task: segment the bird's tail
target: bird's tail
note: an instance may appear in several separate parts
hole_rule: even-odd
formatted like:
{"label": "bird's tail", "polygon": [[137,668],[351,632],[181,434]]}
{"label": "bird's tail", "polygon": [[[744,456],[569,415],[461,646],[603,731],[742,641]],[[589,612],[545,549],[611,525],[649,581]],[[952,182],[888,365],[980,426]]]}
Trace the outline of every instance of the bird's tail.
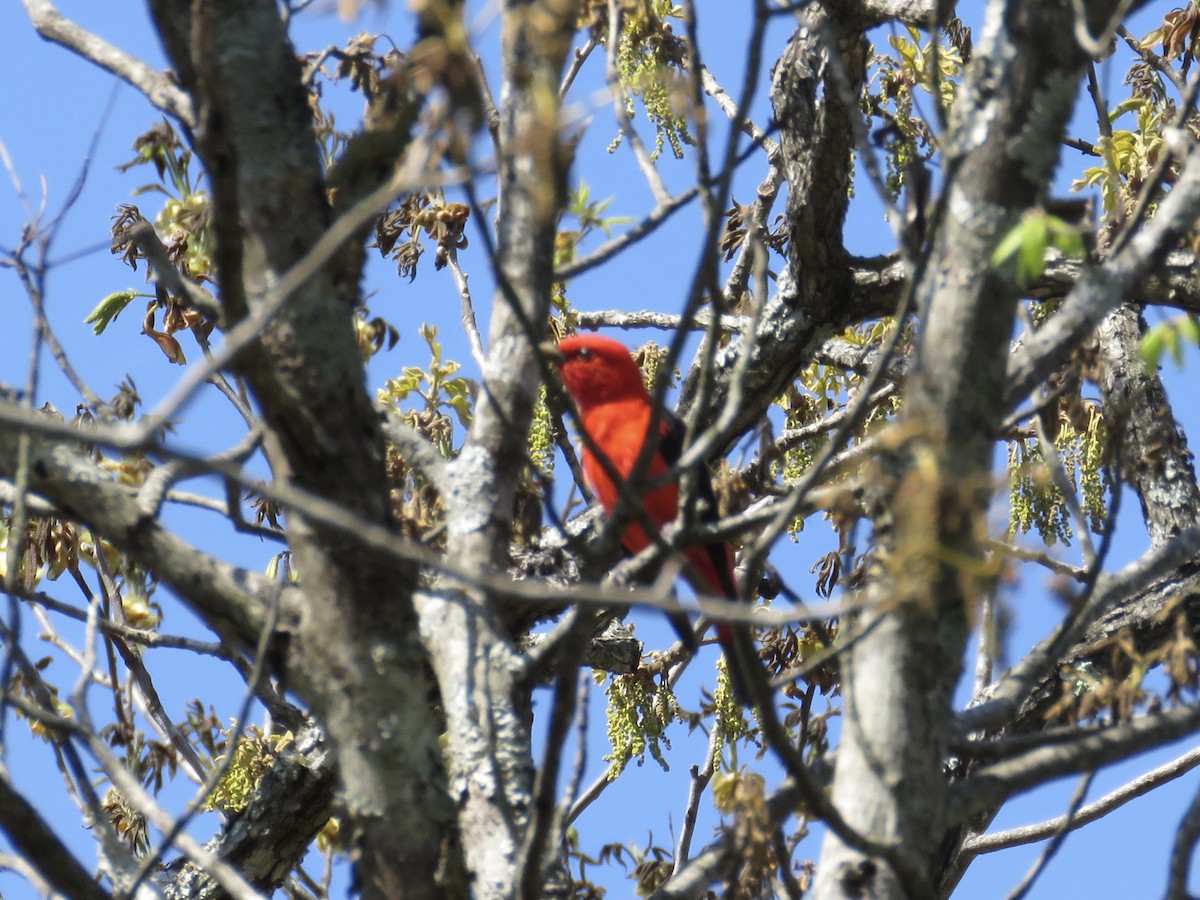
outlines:
{"label": "bird's tail", "polygon": [[678,635],[685,649],[690,653],[694,653],[698,650],[699,644],[695,631],[688,616],[684,613],[667,613],[668,620]]}

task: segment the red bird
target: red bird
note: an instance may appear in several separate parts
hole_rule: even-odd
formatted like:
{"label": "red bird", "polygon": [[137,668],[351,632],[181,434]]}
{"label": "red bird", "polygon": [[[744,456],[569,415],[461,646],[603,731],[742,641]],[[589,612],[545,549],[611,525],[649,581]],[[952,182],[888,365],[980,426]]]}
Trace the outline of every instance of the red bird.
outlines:
{"label": "red bird", "polygon": [[[590,443],[606,456],[619,476],[627,479],[637,463],[654,416],[654,404],[641,371],[626,347],[613,339],[593,334],[568,336],[557,345],[555,361],[566,389],[576,404],[580,426],[591,439]],[[690,564],[683,573],[697,592],[738,600],[731,547],[723,541],[691,546],[682,551]],[[669,470],[682,454],[685,425],[666,409],[657,414],[661,438],[645,472],[648,483]],[[589,487],[608,515],[615,511],[621,493],[590,446],[584,444],[580,462]],[[679,493],[676,483],[668,483],[641,496],[641,503],[651,523],[661,528],[674,521],[678,513]],[[731,629],[726,623],[716,623],[717,638],[725,653],[734,693],[742,703],[749,702]],[[699,520],[709,522],[717,520],[716,502],[708,472],[703,470],[698,478]],[[620,539],[626,551],[634,556],[652,543],[643,526],[634,517]],[[672,620],[686,645],[695,648],[695,637],[689,623]]]}

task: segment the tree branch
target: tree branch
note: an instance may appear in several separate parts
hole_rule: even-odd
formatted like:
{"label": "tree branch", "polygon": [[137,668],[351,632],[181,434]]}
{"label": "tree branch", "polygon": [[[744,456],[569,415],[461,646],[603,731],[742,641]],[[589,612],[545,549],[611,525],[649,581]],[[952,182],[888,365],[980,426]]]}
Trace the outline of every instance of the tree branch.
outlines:
{"label": "tree branch", "polygon": [[1196,748],[1110,792],[1092,803],[1082,806],[1070,817],[1065,815],[1034,824],[969,838],[964,843],[962,849],[963,856],[962,865],[966,865],[976,856],[1047,839],[1064,830],[1074,830],[1098,820],[1126,803],[1178,778],[1200,765],[1200,748]]}
{"label": "tree branch", "polygon": [[27,860],[37,867],[38,872],[52,887],[66,896],[83,900],[104,900],[110,896],[108,892],[101,889],[91,875],[71,853],[29,802],[13,788],[6,773],[0,772],[0,823],[13,847]]}
{"label": "tree branch", "polygon": [[50,0],[22,0],[31,21],[41,36],[47,40],[61,45],[113,74],[143,93],[153,105],[177,119],[189,128],[195,127],[196,121],[191,99],[183,91],[172,85],[169,79],[140,60],[111,45],[62,16]]}
{"label": "tree branch", "polygon": [[1191,734],[1200,728],[1200,707],[1182,706],[1156,714],[1150,714],[1119,724],[1084,733],[1074,739],[1035,749],[1004,761],[980,768],[964,781],[951,786],[948,795],[948,821],[964,822],[983,811],[996,808],[1011,796],[1058,777],[1098,768],[1132,754],[1158,746]]}

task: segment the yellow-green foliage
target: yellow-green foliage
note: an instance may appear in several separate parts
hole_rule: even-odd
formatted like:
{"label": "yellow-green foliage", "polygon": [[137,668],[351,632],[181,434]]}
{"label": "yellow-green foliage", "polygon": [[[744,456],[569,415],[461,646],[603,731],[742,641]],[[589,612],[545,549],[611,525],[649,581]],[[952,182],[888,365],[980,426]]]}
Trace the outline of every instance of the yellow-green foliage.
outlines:
{"label": "yellow-green foliage", "polygon": [[[551,333],[557,336],[569,333],[575,329],[577,321],[577,313],[571,309],[566,292],[566,282],[556,280],[552,284],[550,301],[552,309],[562,318],[551,317]],[[574,261],[577,256],[577,248],[581,239],[577,230],[559,231],[556,236],[554,250],[554,265],[556,269]]]}
{"label": "yellow-green foliage", "polygon": [[727,659],[722,655],[718,663],[718,678],[713,700],[715,722],[714,726],[718,729],[718,744],[716,751],[720,757],[726,745],[730,746],[748,733],[748,725],[743,713],[742,704],[735,698],[729,675]]}
{"label": "yellow-green foliage", "polygon": [[432,440],[443,457],[449,459],[453,454],[453,428],[448,418],[441,411],[445,409],[452,410],[462,428],[468,428],[471,424],[473,399],[471,383],[464,377],[455,377],[460,368],[460,364],[452,360],[443,360],[441,343],[437,340],[437,329],[431,325],[422,325],[418,332],[430,347],[431,357],[428,370],[417,366],[406,366],[398,378],[388,380],[378,394],[380,402],[397,408],[414,393],[424,401],[424,408],[419,410],[400,410],[405,421]]}
{"label": "yellow-green foliage", "polygon": [[[643,372],[647,389],[654,391],[659,370],[669,353],[669,349],[661,346],[654,341],[645,343],[637,352],[639,362]],[[678,379],[678,371],[676,370],[667,375],[666,382],[668,387],[673,386]]]}
{"label": "yellow-green foliage", "polygon": [[1099,410],[1092,408],[1089,412],[1089,423],[1084,435],[1078,436],[1080,481],[1082,497],[1082,508],[1093,532],[1100,532],[1103,528],[1108,512],[1106,493],[1106,481],[1103,469],[1106,452],[1107,435],[1104,420]]}
{"label": "yellow-green foliage", "polygon": [[1015,533],[1026,533],[1034,528],[1048,545],[1060,541],[1069,546],[1072,534],[1069,513],[1064,500],[1043,460],[1037,438],[1027,438],[1010,444],[1008,450],[1008,464],[1010,484],[1010,530]]}
{"label": "yellow-green foliage", "polygon": [[739,851],[738,890],[729,895],[737,897],[773,896],[772,879],[777,866],[776,843],[779,837],[768,808],[766,782],[761,774],[741,770],[718,773],[712,783],[714,805],[723,815],[733,817],[733,822],[724,828],[728,836],[736,841]]}
{"label": "yellow-green foliage", "polygon": [[[955,98],[957,83],[963,69],[963,62],[958,50],[947,41],[939,42],[936,46],[933,40],[927,37],[922,44],[922,34],[910,24],[906,27],[907,37],[896,34],[890,35],[888,39],[899,58],[898,69],[907,74],[910,86],[918,86],[932,95],[935,89],[939,92],[939,98],[944,108],[948,109]],[[908,98],[911,110],[911,92]]]}
{"label": "yellow-green foliage", "polygon": [[325,853],[340,852],[345,851],[345,834],[342,828],[342,823],[340,817],[331,817],[317,835],[316,840],[318,848]]}
{"label": "yellow-green foliage", "polygon": [[1000,240],[993,253],[992,260],[993,267],[1000,269],[1007,265],[1011,266],[1016,282],[1023,287],[1039,277],[1045,270],[1047,249],[1053,247],[1066,256],[1073,258],[1082,258],[1086,252],[1083,227],[1066,222],[1061,218],[1048,213],[1041,207],[1035,207],[1026,211],[1019,222]]}
{"label": "yellow-green foliage", "polygon": [[103,298],[85,319],[85,324],[91,324],[96,335],[102,334],[107,327],[125,308],[135,297],[147,297],[151,295],[139,293],[131,290],[125,290],[112,293]]}
{"label": "yellow-green foliage", "polygon": [[[793,443],[783,454],[782,465],[772,466],[785,483],[796,483],[809,468],[824,439],[823,435],[814,438]],[[819,418],[816,404],[811,397],[793,389],[776,404],[784,410],[784,432],[811,424]],[[804,516],[797,516],[788,526],[788,534],[795,540],[804,527]],[[817,366],[813,363],[805,370],[805,374],[817,375]]]}
{"label": "yellow-green foliage", "polygon": [[[814,424],[846,402],[852,393],[861,387],[864,378],[855,372],[838,367],[812,362],[798,374],[797,387],[791,389],[775,403],[784,413],[784,433]],[[773,472],[786,483],[794,483],[806,473],[826,440],[825,434],[792,443],[784,452],[782,463],[773,466]],[[846,330],[839,338],[864,349],[881,344],[895,326],[894,318],[886,317],[877,321]],[[898,409],[898,395],[869,411],[862,427],[851,436],[852,441],[861,440],[869,427],[885,420]],[[793,540],[803,528],[803,518],[797,518],[788,528]],[[902,339],[902,345],[908,338],[907,333]]]}
{"label": "yellow-green foliage", "polygon": [[[205,809],[236,812],[246,807],[263,776],[269,771],[277,757],[294,739],[290,731],[280,735],[262,735],[252,728],[238,743],[231,763],[224,776],[205,801]],[[217,766],[223,764],[225,757],[216,759]]]}
{"label": "yellow-green foliage", "polygon": [[1177,367],[1183,365],[1185,344],[1200,346],[1200,319],[1193,312],[1179,315],[1156,324],[1150,328],[1143,337],[1139,349],[1139,354],[1148,373],[1156,372],[1164,354],[1169,353]]}
{"label": "yellow-green foliage", "polygon": [[539,388],[537,401],[534,406],[529,439],[529,458],[532,465],[545,477],[553,474],[555,457],[554,426],[550,411],[546,401],[546,389],[544,385]]}
{"label": "yellow-green foliage", "polygon": [[121,583],[122,605],[127,623],[134,628],[150,630],[158,625],[162,616],[161,607],[150,599],[156,585],[144,571],[129,566],[126,570]]}
{"label": "yellow-green foliage", "polygon": [[[602,232],[607,237],[611,237],[613,227],[634,222],[633,216],[607,216],[607,211],[614,198],[610,197],[603,200],[594,200],[590,194],[590,188],[584,180],[580,179],[578,186],[571,191],[563,213],[577,221],[578,228],[572,231],[561,232],[575,237],[574,246],[597,230]],[[560,260],[556,256],[556,265],[561,265],[571,261],[575,254],[571,254],[570,258]]]}
{"label": "yellow-green foliage", "polygon": [[[1036,438],[1026,438],[1009,443],[1008,462],[1010,489],[1010,532],[1026,533],[1034,529],[1048,545],[1060,541],[1069,546],[1073,531],[1068,507],[1045,462]],[[1102,530],[1107,513],[1106,488],[1103,467],[1105,432],[1103,418],[1097,410],[1088,408],[1086,427],[1080,432],[1064,415],[1055,442],[1056,449],[1069,481],[1079,489],[1081,506],[1090,529],[1097,533]]]}
{"label": "yellow-green foliage", "polygon": [[1101,136],[1096,145],[1102,156],[1103,165],[1085,169],[1082,178],[1073,182],[1072,188],[1076,190],[1091,186],[1100,187],[1105,214],[1111,214],[1121,211],[1127,211],[1142,184],[1164,150],[1162,110],[1158,103],[1148,97],[1133,97],[1117,106],[1109,116],[1114,123],[1130,112],[1135,113],[1136,121],[1132,129],[1113,129],[1111,137]]}
{"label": "yellow-green foliage", "polygon": [[647,751],[664,770],[670,769],[663,754],[663,748],[670,749],[670,742],[665,733],[677,707],[677,702],[670,688],[635,674],[615,676],[607,688],[607,727],[612,753],[604,758],[611,763],[610,778],[617,778],[629,761],[636,758],[639,765],[643,763]]}
{"label": "yellow-green foliage", "polygon": [[[592,199],[589,185],[582,179],[570,193],[564,211],[564,221],[568,218],[575,219],[577,228],[562,228],[556,235],[554,251],[554,264],[556,269],[574,262],[579,254],[579,248],[589,236],[598,231],[602,232],[607,237],[611,237],[613,227],[634,222],[632,217],[606,215],[608,208],[613,201],[612,197],[601,200]],[[563,317],[567,332],[576,328],[577,315],[570,307],[566,295],[566,283],[557,280],[552,287],[551,302],[553,307]]]}
{"label": "yellow-green foliage", "polygon": [[[682,17],[683,9],[667,0],[622,0],[622,27],[616,53],[616,67],[620,83],[625,92],[626,109],[631,118],[635,113],[634,97],[640,97],[648,118],[656,128],[656,140],[652,158],[657,159],[668,142],[676,159],[683,158],[683,145],[695,143],[687,128],[686,113],[679,110],[686,105],[687,85],[678,75],[685,62],[684,45],[664,19]],[[621,141],[619,134],[608,150],[614,151]]]}
{"label": "yellow-green foliage", "polygon": [[[148,164],[154,167],[158,180],[135,189],[135,194],[158,193],[166,195],[167,201],[154,219],[155,230],[166,245],[173,261],[180,265],[184,273],[197,280],[210,280],[215,271],[212,257],[211,202],[207,192],[199,188],[200,175],[191,169],[192,153],[183,145],[173,127],[165,119],[135,140],[134,148],[138,156],[119,167],[122,171]],[[126,249],[126,258],[132,262],[130,251]]]}
{"label": "yellow-green foliage", "polygon": [[915,92],[918,88],[931,96],[936,90],[942,107],[948,110],[953,101],[963,68],[962,55],[950,40],[939,42],[934,53],[934,40],[922,36],[915,28],[909,27],[906,35],[892,34],[888,39],[895,55],[872,54],[873,73],[864,92],[865,112],[884,122],[884,132],[892,137],[886,143],[887,183],[895,195],[902,188],[905,168],[917,158],[926,158],[933,150],[934,136],[927,123],[914,114]]}

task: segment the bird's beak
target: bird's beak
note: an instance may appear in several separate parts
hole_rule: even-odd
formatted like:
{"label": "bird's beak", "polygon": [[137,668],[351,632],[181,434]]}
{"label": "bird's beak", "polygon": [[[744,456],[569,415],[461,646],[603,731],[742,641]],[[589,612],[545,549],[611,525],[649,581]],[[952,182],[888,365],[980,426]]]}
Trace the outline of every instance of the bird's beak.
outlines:
{"label": "bird's beak", "polygon": [[551,364],[558,366],[566,359],[555,341],[545,341],[538,344],[538,349]]}

